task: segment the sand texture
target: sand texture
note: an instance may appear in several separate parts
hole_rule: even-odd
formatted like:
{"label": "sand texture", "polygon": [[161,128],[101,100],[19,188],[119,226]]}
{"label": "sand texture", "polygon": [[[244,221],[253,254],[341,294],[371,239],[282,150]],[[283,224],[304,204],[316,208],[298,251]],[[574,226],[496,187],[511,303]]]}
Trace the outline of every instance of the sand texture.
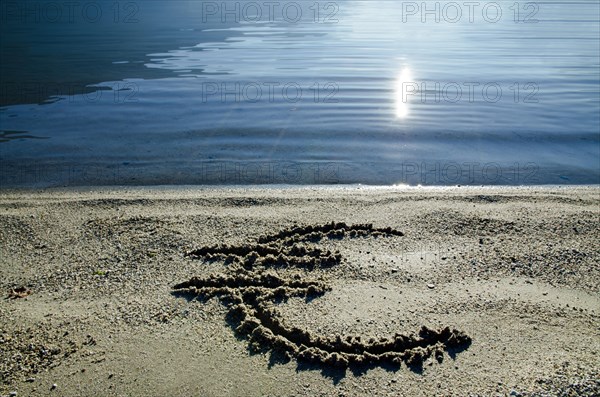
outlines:
{"label": "sand texture", "polygon": [[210,188],[175,188],[90,188],[38,191],[2,191],[0,197],[0,395],[35,396],[553,396],[597,396],[600,389],[600,187],[456,188]]}

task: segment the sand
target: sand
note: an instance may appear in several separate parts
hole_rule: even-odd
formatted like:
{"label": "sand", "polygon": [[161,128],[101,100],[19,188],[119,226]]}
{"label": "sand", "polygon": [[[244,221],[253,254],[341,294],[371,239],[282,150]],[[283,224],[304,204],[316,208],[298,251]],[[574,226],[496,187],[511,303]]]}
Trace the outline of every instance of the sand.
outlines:
{"label": "sand", "polygon": [[0,395],[35,396],[447,396],[511,396],[597,395],[600,391],[600,187],[375,188],[349,187],[239,188],[75,188],[40,191],[3,191],[0,195],[0,377]]}

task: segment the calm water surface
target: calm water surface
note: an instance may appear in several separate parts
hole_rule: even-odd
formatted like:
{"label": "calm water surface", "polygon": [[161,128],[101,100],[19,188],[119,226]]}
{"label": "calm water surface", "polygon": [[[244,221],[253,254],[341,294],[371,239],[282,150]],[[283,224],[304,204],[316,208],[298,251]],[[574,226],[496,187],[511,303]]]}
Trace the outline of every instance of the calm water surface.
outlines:
{"label": "calm water surface", "polygon": [[545,184],[600,183],[600,5],[599,1],[491,2],[438,2],[366,1],[225,2],[187,1],[81,2],[69,7],[59,1],[1,1],[0,183],[2,187],[107,184],[249,184],[264,183],[467,184]]}

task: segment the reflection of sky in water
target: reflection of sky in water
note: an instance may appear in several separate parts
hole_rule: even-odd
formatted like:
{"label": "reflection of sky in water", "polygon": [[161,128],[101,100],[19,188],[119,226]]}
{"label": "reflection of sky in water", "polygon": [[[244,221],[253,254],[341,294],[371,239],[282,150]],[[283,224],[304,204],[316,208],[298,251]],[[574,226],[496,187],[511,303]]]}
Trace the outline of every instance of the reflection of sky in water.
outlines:
{"label": "reflection of sky in water", "polygon": [[[402,23],[402,2],[378,1],[340,1],[336,24],[304,22],[293,24],[282,21],[238,24],[200,23],[191,4],[185,11],[197,18],[162,18],[155,27],[134,26],[136,48],[113,50],[104,69],[92,72],[88,76],[105,76],[113,80],[88,81],[87,85],[107,86],[113,89],[85,95],[61,96],[62,100],[50,104],[9,106],[0,111],[1,129],[22,131],[53,138],[26,145],[12,139],[10,152],[1,147],[3,159],[51,157],[79,161],[90,154],[100,160],[124,158],[152,162],[175,157],[197,160],[214,159],[270,159],[294,157],[299,160],[381,161],[390,162],[426,158],[470,158],[512,161],[534,161],[590,167],[598,162],[599,94],[598,3],[591,1],[568,6],[551,2],[540,5],[537,24],[515,23],[509,14],[498,23],[486,23],[478,13],[473,24],[464,16],[459,23],[421,23],[418,15]],[[81,63],[65,62],[64,75],[75,74]],[[156,18],[164,9],[145,10]],[[119,42],[118,31],[110,42]]]}
{"label": "reflection of sky in water", "polygon": [[[402,5],[388,2],[352,2],[341,8],[337,24],[246,23],[239,26],[208,31],[227,31],[227,40],[151,54],[147,67],[175,71],[180,77],[195,77],[211,81],[240,83],[243,89],[245,85],[269,83],[297,83],[306,91],[315,84],[336,84],[335,105],[320,102],[318,108],[302,102],[295,110],[307,108],[330,128],[344,129],[358,127],[378,131],[394,130],[393,118],[398,112],[398,77],[409,64],[420,80],[414,82],[404,81],[406,88],[418,90],[405,98],[414,101],[411,123],[402,125],[402,130],[435,130],[441,127],[462,131],[482,128],[473,122],[484,123],[488,131],[503,132],[512,128],[527,133],[541,131],[566,133],[575,130],[590,131],[597,123],[591,115],[596,105],[588,91],[598,91],[598,85],[590,84],[597,63],[598,50],[589,39],[598,28],[588,23],[575,27],[568,20],[584,13],[585,4],[580,9],[548,8],[540,11],[538,24],[515,24],[510,14],[495,24],[487,23],[476,13],[475,23],[469,23],[466,15],[457,23],[420,23],[419,14],[402,23]],[[566,122],[562,125],[556,123],[557,114]],[[275,102],[285,100],[275,95]],[[195,83],[203,93],[201,83]],[[346,123],[338,115],[345,116]],[[402,108],[408,110],[407,102]]]}

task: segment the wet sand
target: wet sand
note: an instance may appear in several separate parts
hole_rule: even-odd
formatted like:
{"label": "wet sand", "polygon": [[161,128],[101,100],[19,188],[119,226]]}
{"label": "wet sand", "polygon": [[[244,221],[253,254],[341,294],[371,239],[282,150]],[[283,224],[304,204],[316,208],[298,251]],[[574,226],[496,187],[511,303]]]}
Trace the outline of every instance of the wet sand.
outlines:
{"label": "wet sand", "polygon": [[600,189],[596,187],[494,188],[315,188],[231,188],[209,189],[183,188],[90,188],[38,191],[5,191],[0,194],[0,259],[2,299],[0,305],[0,395],[113,396],[278,396],[589,395],[600,393],[600,248]]}

